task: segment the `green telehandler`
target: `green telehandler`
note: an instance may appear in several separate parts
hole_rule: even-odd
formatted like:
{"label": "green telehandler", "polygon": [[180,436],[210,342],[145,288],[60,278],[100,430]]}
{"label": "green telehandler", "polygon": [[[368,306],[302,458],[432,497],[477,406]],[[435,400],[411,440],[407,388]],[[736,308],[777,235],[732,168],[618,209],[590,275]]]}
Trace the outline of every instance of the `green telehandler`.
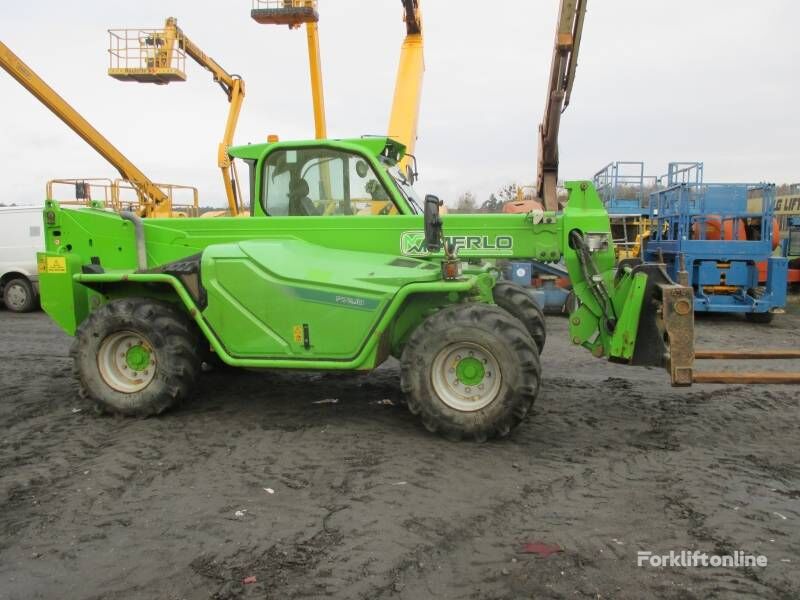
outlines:
{"label": "green telehandler", "polygon": [[450,438],[482,440],[506,435],[529,414],[541,383],[540,353],[545,345],[545,321],[534,300],[519,287],[498,280],[495,260],[525,257],[566,262],[580,306],[568,317],[571,340],[599,358],[634,365],[666,367],[675,386],[692,383],[693,339],[692,292],[670,280],[661,265],[628,260],[617,268],[607,214],[590,182],[566,183],[570,198],[563,213],[538,211],[513,215],[439,215],[440,201],[432,195],[420,200],[411,184],[414,169],[399,171],[405,147],[389,138],[371,137],[345,140],[286,141],[230,148],[231,157],[248,165],[250,218],[143,219],[131,213],[115,214],[95,207],[76,211],[48,199],[44,209],[46,251],[38,255],[42,307],[57,324],[75,338],[71,352],[82,395],[103,411],[130,416],[153,416],[191,397],[204,360],[242,368],[371,371],[392,355],[401,361],[401,383],[409,408],[427,428]]}

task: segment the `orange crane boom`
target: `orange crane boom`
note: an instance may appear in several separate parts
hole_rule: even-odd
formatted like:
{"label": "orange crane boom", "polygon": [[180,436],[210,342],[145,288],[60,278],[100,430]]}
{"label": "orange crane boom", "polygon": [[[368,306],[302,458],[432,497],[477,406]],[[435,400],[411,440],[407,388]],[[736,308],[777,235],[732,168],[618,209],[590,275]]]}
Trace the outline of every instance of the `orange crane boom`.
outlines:
{"label": "orange crane boom", "polygon": [[539,129],[539,144],[537,194],[544,204],[545,210],[554,211],[558,209],[557,191],[559,158],[558,138],[562,114],[569,104],[576,73],[578,56],[586,10],[586,0],[561,0],[545,110]]}

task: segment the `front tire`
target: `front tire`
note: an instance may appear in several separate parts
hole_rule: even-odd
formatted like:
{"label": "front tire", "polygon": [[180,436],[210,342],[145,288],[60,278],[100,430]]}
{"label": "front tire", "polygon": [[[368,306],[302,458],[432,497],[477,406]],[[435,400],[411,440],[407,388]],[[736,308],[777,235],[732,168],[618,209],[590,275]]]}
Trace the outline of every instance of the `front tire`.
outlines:
{"label": "front tire", "polygon": [[75,373],[79,381],[82,396],[92,402],[100,412],[139,417],[158,415],[190,396],[200,369],[197,335],[193,325],[185,314],[169,303],[145,298],[133,298],[112,301],[91,313],[78,329],[71,351]]}
{"label": "front tire", "polygon": [[26,278],[19,277],[10,280],[3,288],[3,300],[7,309],[13,312],[22,313],[31,312],[36,307],[37,299],[33,286]]}
{"label": "front tire", "polygon": [[546,325],[544,313],[534,299],[521,285],[508,281],[498,281],[493,288],[493,296],[496,304],[522,323],[536,343],[540,355],[544,347],[546,340]]}
{"label": "front tire", "polygon": [[541,372],[537,346],[522,324],[499,307],[474,302],[448,307],[429,317],[414,331],[404,349],[401,361],[401,381],[410,411],[420,416],[427,429],[454,440],[466,438],[481,442],[493,438],[506,436],[527,416],[539,391]]}

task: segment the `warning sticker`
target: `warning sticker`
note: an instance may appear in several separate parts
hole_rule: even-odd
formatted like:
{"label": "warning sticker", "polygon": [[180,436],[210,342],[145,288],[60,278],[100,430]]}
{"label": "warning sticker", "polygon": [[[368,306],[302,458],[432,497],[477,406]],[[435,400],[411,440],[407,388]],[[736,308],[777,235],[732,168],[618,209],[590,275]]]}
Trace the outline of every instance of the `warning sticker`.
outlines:
{"label": "warning sticker", "polygon": [[293,333],[294,341],[297,343],[302,343],[303,341],[303,327],[300,325],[295,325],[293,329]]}
{"label": "warning sticker", "polygon": [[46,257],[46,272],[50,274],[59,274],[67,272],[66,259],[65,257]]}
{"label": "warning sticker", "polygon": [[37,259],[37,269],[38,273],[47,273],[47,260],[45,256],[39,255]]}

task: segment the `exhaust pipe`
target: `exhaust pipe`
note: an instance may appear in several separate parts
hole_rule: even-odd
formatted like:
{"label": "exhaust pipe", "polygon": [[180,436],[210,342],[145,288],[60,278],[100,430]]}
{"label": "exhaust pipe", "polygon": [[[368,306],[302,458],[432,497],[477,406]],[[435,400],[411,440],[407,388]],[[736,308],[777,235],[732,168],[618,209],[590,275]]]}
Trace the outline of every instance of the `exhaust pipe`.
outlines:
{"label": "exhaust pipe", "polygon": [[144,236],[144,227],[142,218],[130,211],[123,211],[119,213],[122,219],[132,222],[134,224],[136,245],[137,261],[138,270],[143,271],[148,270],[147,261],[146,246]]}

